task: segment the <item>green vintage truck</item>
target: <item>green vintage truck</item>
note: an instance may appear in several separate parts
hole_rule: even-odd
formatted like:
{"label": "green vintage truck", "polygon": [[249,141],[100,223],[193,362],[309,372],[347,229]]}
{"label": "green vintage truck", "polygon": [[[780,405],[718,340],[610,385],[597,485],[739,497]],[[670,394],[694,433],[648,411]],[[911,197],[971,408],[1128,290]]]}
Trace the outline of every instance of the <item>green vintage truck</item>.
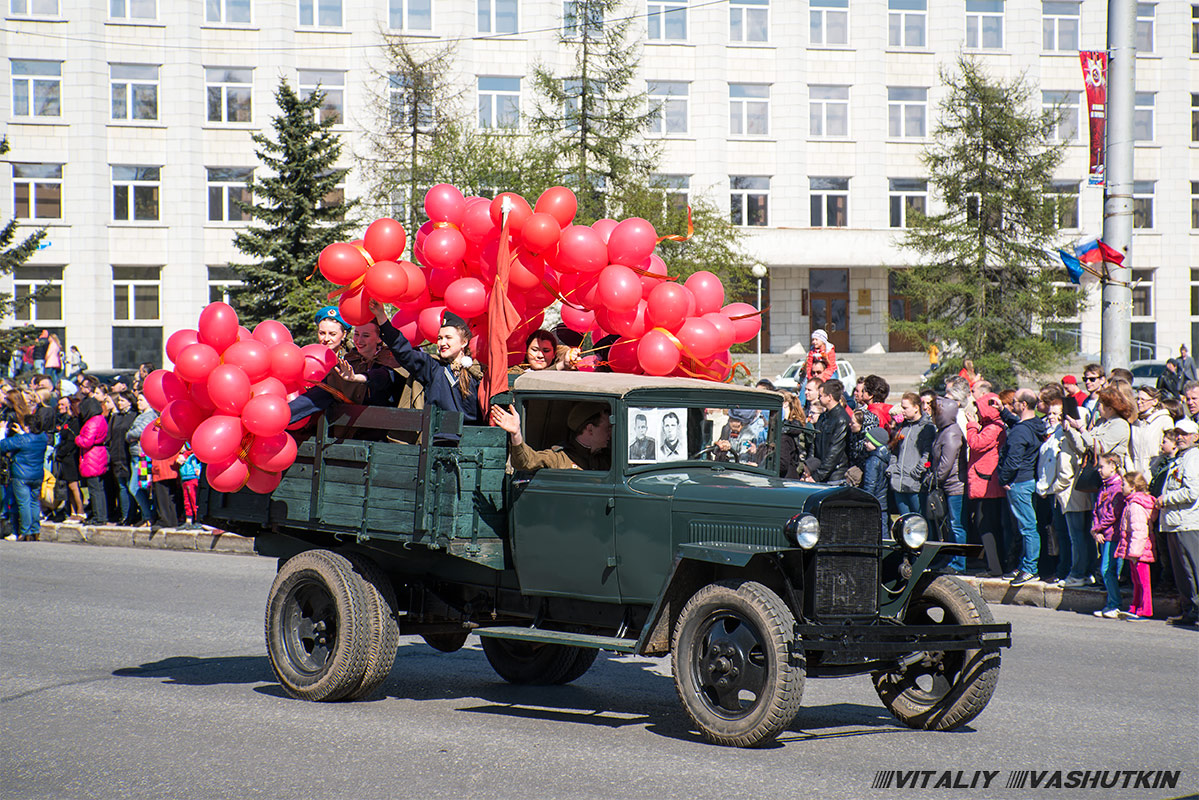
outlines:
{"label": "green vintage truck", "polygon": [[[905,515],[883,538],[877,500],[858,490],[778,478],[781,401],[776,393],[697,380],[594,373],[544,372],[520,375],[507,398],[521,412],[524,439],[537,450],[565,441],[569,410],[580,401],[604,404],[612,416],[612,464],[610,470],[548,469],[525,473],[508,470],[506,434],[498,428],[463,426],[457,414],[351,406],[330,408],[273,495],[201,491],[202,515],[208,524],[254,537],[256,552],[278,559],[279,569],[267,601],[265,642],[281,686],[297,698],[322,701],[359,699],[375,692],[392,668],[399,635],[419,635],[438,651],[455,652],[474,634],[498,675],[515,684],[561,684],[583,676],[601,650],[670,657],[681,705],[707,740],[728,746],[759,746],[783,732],[800,708],[804,678],[871,674],[880,699],[897,718],[913,728],[951,730],[977,717],[997,685],[1001,648],[1010,645],[1010,625],[995,623],[986,603],[969,584],[930,569],[935,557],[971,547],[930,542],[924,518]],[[725,412],[741,420],[760,443],[752,454],[723,453],[714,447]]]}

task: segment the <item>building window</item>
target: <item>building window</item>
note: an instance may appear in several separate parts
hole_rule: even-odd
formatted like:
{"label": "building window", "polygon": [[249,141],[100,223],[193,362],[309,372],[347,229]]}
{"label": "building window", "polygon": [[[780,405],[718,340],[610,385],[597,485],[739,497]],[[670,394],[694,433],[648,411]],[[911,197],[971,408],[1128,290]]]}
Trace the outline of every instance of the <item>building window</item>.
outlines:
{"label": "building window", "polygon": [[249,187],[253,174],[253,168],[216,168],[208,167],[207,172],[208,204],[208,220],[212,222],[240,222],[249,219],[249,215],[242,211],[237,202],[249,204],[253,200]]}
{"label": "building window", "polygon": [[1002,49],[1004,41],[1004,0],[966,0],[966,47],[973,49]]}
{"label": "building window", "polygon": [[112,169],[113,183],[113,219],[117,221],[157,221],[159,216],[160,166],[138,166],[114,165]]}
{"label": "building window", "polygon": [[1133,195],[1133,229],[1152,229],[1154,225],[1154,199],[1155,181],[1135,181]]}
{"label": "building window", "polygon": [[160,304],[159,300],[161,267],[121,266],[113,266],[114,310],[114,322],[141,321],[157,321],[160,317]]}
{"label": "building window", "polygon": [[1046,196],[1046,201],[1054,204],[1056,226],[1062,230],[1074,230],[1079,228],[1079,186],[1077,182],[1065,181],[1052,181]]}
{"label": "building window", "polygon": [[1079,49],[1080,2],[1061,0],[1043,0],[1042,10],[1043,50],[1048,51],[1064,51],[1073,53]]}
{"label": "building window", "polygon": [[648,81],[647,89],[652,116],[649,132],[661,135],[687,134],[689,129],[689,83],[680,81]]}
{"label": "building window", "polygon": [[110,0],[110,18],[117,19],[134,19],[153,20],[157,18],[156,7],[156,0]]}
{"label": "building window", "polygon": [[730,16],[730,41],[737,42],[769,42],[769,0],[730,0],[729,6]]}
{"label": "building window", "polygon": [[210,266],[206,268],[208,275],[209,302],[222,302],[229,303],[232,291],[244,284],[236,272],[227,266]]}
{"label": "building window", "polygon": [[409,76],[399,73],[389,73],[389,106],[392,127],[411,131],[414,125],[418,131],[428,132],[433,129],[435,119],[432,99],[428,96],[429,90],[422,94],[414,93],[409,84]]}
{"label": "building window", "polygon": [[324,93],[318,113],[318,121],[323,122],[330,119],[337,125],[345,120],[345,72],[324,70],[299,70],[299,86],[302,98],[306,100],[319,90]]}
{"label": "building window", "polygon": [[1191,327],[1191,339],[1192,343],[1199,342],[1199,269],[1190,269],[1190,305]]}
{"label": "building window", "polygon": [[515,34],[518,30],[518,0],[478,0],[477,8],[478,32],[492,34]]}
{"label": "building window", "polygon": [[1192,129],[1191,133],[1192,137],[1191,142],[1199,142],[1199,94],[1191,93],[1191,105],[1192,113],[1191,117]]}
{"label": "building window", "polygon": [[23,322],[56,323],[63,321],[63,266],[17,266],[13,272],[14,282],[13,298],[15,319]]}
{"label": "building window", "polygon": [[848,136],[849,94],[849,86],[823,86],[813,85],[809,87],[810,109],[810,136],[836,138]]}
{"label": "building window", "polygon": [[647,38],[651,41],[685,41],[687,37],[687,0],[647,0]]}
{"label": "building window", "polygon": [[248,24],[252,21],[251,16],[251,0],[206,0],[206,21],[210,23],[237,24]]}
{"label": "building window", "polygon": [[10,12],[11,16],[32,17],[58,17],[59,13],[58,6],[58,0],[10,0]]}
{"label": "building window", "polygon": [[583,98],[588,97],[589,110],[586,112],[593,118],[604,113],[605,95],[605,86],[603,82],[593,81],[588,88],[584,88],[582,78],[565,78],[562,85],[564,96],[564,118],[567,130],[574,131],[578,130]]}
{"label": "building window", "polygon": [[[598,2],[586,2],[580,10],[581,0],[563,0],[563,32],[565,37],[573,39],[585,35],[588,39],[598,37],[602,32],[604,24],[603,8]],[[586,19],[580,19],[581,14],[586,16]]]}
{"label": "building window", "polygon": [[927,199],[928,193],[926,180],[914,179],[894,179],[889,179],[890,227],[895,228],[905,228],[909,226],[910,213],[914,211],[922,215],[926,213]]}
{"label": "building window", "polygon": [[14,194],[14,217],[21,219],[62,219],[63,164],[54,164],[12,163]]}
{"label": "building window", "polygon": [[26,60],[11,60],[13,116],[61,117],[61,61]]}
{"label": "building window", "polygon": [[848,44],[848,0],[810,0],[809,5],[810,45],[823,46],[843,46]]}
{"label": "building window", "polygon": [[1053,130],[1053,140],[1059,142],[1073,142],[1078,139],[1080,114],[1081,93],[1065,91],[1042,91],[1042,107],[1047,119],[1056,120]]}
{"label": "building window", "polygon": [[389,27],[394,30],[421,31],[432,31],[432,0],[389,0]]}
{"label": "building window", "polygon": [[762,136],[769,134],[770,100],[770,86],[766,84],[729,84],[730,100],[730,134],[737,135]]}
{"label": "building window", "polygon": [[252,121],[252,69],[218,67],[206,69],[207,107],[207,118],[208,122],[229,123],[248,123]]}
{"label": "building window", "polygon": [[984,219],[981,196],[977,194],[966,195],[966,218],[968,224],[977,225],[986,230],[1001,230],[1003,226],[1003,208],[993,201],[987,205],[986,213]]}
{"label": "building window", "polygon": [[1199,181],[1191,181],[1191,228],[1194,230],[1199,230]]}
{"label": "building window", "polygon": [[923,138],[926,134],[927,98],[927,89],[914,87],[888,87],[888,134],[890,138]]}
{"label": "building window", "polygon": [[1131,332],[1131,360],[1152,359],[1156,358],[1156,328],[1154,312],[1154,269],[1134,269],[1131,272],[1132,291]]}
{"label": "building window", "polygon": [[1153,53],[1155,45],[1155,15],[1156,5],[1152,3],[1136,3],[1136,29],[1135,44],[1138,55],[1142,54]]}
{"label": "building window", "polygon": [[926,47],[927,0],[888,0],[889,20],[888,43],[890,47],[921,48]]}
{"label": "building window", "polygon": [[660,174],[653,177],[653,184],[665,192],[666,207],[667,211],[673,211],[685,213],[689,205],[689,197],[690,175],[678,175]]}
{"label": "building window", "polygon": [[765,226],[769,225],[768,216],[770,178],[758,176],[730,176],[730,207],[732,224],[739,226]]}
{"label": "building window", "polygon": [[111,88],[111,117],[115,120],[157,120],[158,114],[159,67],[155,65],[110,64]]}
{"label": "building window", "polygon": [[[319,204],[320,208],[329,208],[339,206],[345,202],[346,175],[344,172],[341,177],[329,192],[324,195]],[[323,175],[329,175],[328,171]]]}
{"label": "building window", "polygon": [[520,121],[520,90],[521,78],[515,77],[479,76],[478,84],[479,128],[484,129],[517,129]]}
{"label": "building window", "polygon": [[1192,54],[1199,54],[1199,6],[1193,5],[1192,8]]}
{"label": "building window", "polygon": [[299,25],[306,27],[341,27],[343,23],[343,0],[299,0],[298,4],[299,12]]}
{"label": "building window", "polygon": [[810,223],[812,227],[848,227],[848,178],[820,178],[812,177],[810,181],[810,198],[811,218]]}
{"label": "building window", "polygon": [[1149,92],[1136,92],[1135,97],[1134,120],[1133,125],[1134,141],[1152,142],[1154,138],[1154,117],[1155,93]]}

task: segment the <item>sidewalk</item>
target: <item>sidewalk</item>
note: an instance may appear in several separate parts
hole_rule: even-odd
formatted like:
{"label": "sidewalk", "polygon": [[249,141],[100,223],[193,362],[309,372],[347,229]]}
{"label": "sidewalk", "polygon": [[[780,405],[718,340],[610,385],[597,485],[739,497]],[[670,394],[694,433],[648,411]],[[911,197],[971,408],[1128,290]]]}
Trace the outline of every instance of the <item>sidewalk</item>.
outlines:
{"label": "sidewalk", "polygon": [[[134,547],[248,555],[254,555],[253,539],[213,529],[190,531],[165,529],[153,533],[150,528],[134,528],[119,526],[84,526],[77,523],[54,523],[43,521],[39,541],[122,547]],[[1040,607],[1079,613],[1090,613],[1103,608],[1106,596],[1102,588],[1068,589],[1038,581],[1012,588],[1007,580],[962,576],[964,580],[978,589],[988,603]],[[1154,595],[1154,616],[1159,619],[1179,613],[1179,601],[1176,595]],[[1125,606],[1131,596],[1126,593]]]}

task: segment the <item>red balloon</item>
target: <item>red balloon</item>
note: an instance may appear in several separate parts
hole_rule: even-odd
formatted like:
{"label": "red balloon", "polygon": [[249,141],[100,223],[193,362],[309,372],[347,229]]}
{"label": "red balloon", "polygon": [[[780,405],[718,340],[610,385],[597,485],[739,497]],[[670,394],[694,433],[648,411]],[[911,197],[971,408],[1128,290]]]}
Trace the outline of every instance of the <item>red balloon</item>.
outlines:
{"label": "red balloon", "polygon": [[490,201],[482,198],[471,198],[467,203],[460,229],[468,242],[480,245],[489,237],[498,233],[499,229],[491,217],[490,208]]}
{"label": "red balloon", "polygon": [[655,326],[661,327],[673,332],[679,328],[687,316],[689,291],[673,282],[663,282],[652,290],[647,299],[647,316],[650,323]]}
{"label": "red balloon", "polygon": [[637,349],[638,362],[647,374],[659,376],[669,375],[678,366],[681,356],[679,349],[665,332],[656,329],[648,332],[642,337]]}
{"label": "red balloon", "polygon": [[607,361],[614,372],[627,373],[634,373],[639,369],[638,354],[638,341],[619,341],[609,349]]}
{"label": "red balloon", "polygon": [[199,341],[209,345],[219,354],[223,353],[225,349],[238,340],[239,326],[236,313],[228,304],[221,302],[214,302],[207,305],[202,311],[199,318],[198,333]]}
{"label": "red balloon", "polygon": [[291,343],[293,338],[288,328],[276,320],[265,320],[257,325],[253,331],[254,338],[269,348],[285,343]]}
{"label": "red balloon", "polygon": [[305,357],[301,349],[293,343],[288,342],[277,345],[270,350],[271,375],[283,383],[288,384],[298,381],[302,378],[304,373]]}
{"label": "red balloon", "polygon": [[509,294],[514,291],[529,292],[541,286],[541,281],[545,271],[545,263],[541,258],[522,247],[518,247],[516,253],[517,257],[511,264],[509,274]]}
{"label": "red balloon", "polygon": [[577,212],[577,199],[572,190],[562,186],[555,186],[544,191],[536,202],[534,209],[535,213],[544,213],[549,215],[557,221],[560,227],[565,227],[571,224]]}
{"label": "red balloon", "polygon": [[703,319],[707,320],[716,328],[718,335],[718,348],[717,352],[728,350],[735,341],[736,337],[736,333],[733,324],[724,314],[717,312],[712,312],[707,314],[703,315]]}
{"label": "red balloon", "polygon": [[168,339],[165,348],[167,357],[172,363],[176,362],[181,351],[192,344],[199,342],[198,331],[191,329],[182,329],[172,334]]}
{"label": "red balloon", "polygon": [[657,254],[652,254],[638,265],[642,271],[639,277],[643,287],[643,296],[646,296],[667,277],[668,271],[665,263]]}
{"label": "red balloon", "polygon": [[428,287],[431,297],[435,297],[442,298],[450,285],[461,278],[465,277],[464,271],[457,267],[447,269],[433,269],[428,272]]}
{"label": "red balloon", "polygon": [[559,222],[549,213],[533,213],[523,225],[521,237],[524,245],[531,253],[540,253],[558,243],[561,234],[562,228]]}
{"label": "red balloon", "polygon": [[[547,307],[557,299],[555,294],[540,281],[536,285],[525,291],[524,297],[528,308],[536,308],[543,309]],[[513,281],[511,285],[515,286],[517,282]]]}
{"label": "red balloon", "polygon": [[596,315],[594,311],[583,309],[577,309],[572,306],[564,304],[561,308],[561,318],[563,322],[570,329],[580,333],[588,331],[595,323]]}
{"label": "red balloon", "polygon": [[470,319],[484,312],[488,302],[486,289],[479,279],[466,277],[457,279],[445,290],[445,307],[451,311],[466,319]]}
{"label": "red balloon", "polygon": [[720,278],[709,271],[698,271],[687,278],[684,285],[695,295],[696,305],[695,313],[701,316],[708,313],[719,311],[724,304],[725,290]]}
{"label": "red balloon", "polygon": [[381,302],[395,304],[401,302],[408,291],[408,275],[404,267],[393,261],[377,261],[368,271],[364,282],[365,292]]}
{"label": "red balloon", "polygon": [[265,395],[274,395],[280,397],[285,397],[288,393],[286,385],[276,377],[267,377],[251,385],[251,399],[258,396]]}
{"label": "red balloon", "polygon": [[339,242],[328,245],[322,251],[318,259],[318,266],[322,274],[331,282],[338,285],[348,285],[365,273],[369,266],[367,260],[359,250],[351,244]]}
{"label": "red balloon", "polygon": [[601,271],[609,262],[607,248],[598,234],[588,226],[573,225],[563,231],[560,239],[557,263],[579,272],[589,273]]}
{"label": "red balloon", "polygon": [[251,466],[249,470],[249,475],[245,485],[246,488],[258,494],[269,494],[275,490],[281,482],[283,474],[275,472],[266,472]]}
{"label": "red balloon", "polygon": [[610,262],[632,266],[638,264],[651,254],[657,241],[657,234],[652,224],[641,218],[633,217],[619,222],[610,234],[607,244]]}
{"label": "red balloon", "polygon": [[244,326],[240,325],[238,327],[238,335],[237,340],[238,342],[246,340],[252,339],[252,332]]}
{"label": "red balloon", "polygon": [[338,303],[339,312],[344,320],[352,326],[362,325],[374,319],[374,315],[369,306],[369,298],[365,292],[360,290],[344,293]]}
{"label": "red balloon", "polygon": [[689,317],[678,330],[676,336],[685,348],[685,352],[697,360],[705,360],[720,350],[720,334],[712,323],[700,317]]}
{"label": "red balloon", "polygon": [[220,356],[214,348],[205,343],[197,343],[183,349],[175,366],[175,372],[184,380],[193,383],[206,380],[210,372],[220,364]]}
{"label": "red balloon", "polygon": [[491,218],[497,228],[502,228],[503,221],[502,212],[504,198],[509,198],[512,207],[508,217],[510,234],[520,234],[526,221],[532,215],[532,210],[526,200],[518,194],[511,192],[503,192],[491,201],[489,209]]}
{"label": "red balloon", "polygon": [[445,183],[435,185],[428,190],[425,196],[424,203],[425,212],[429,219],[438,222],[448,222],[456,226],[461,224],[465,210],[465,199],[459,190],[453,186]]}
{"label": "red balloon", "polygon": [[427,291],[427,279],[423,270],[411,261],[399,262],[404,271],[408,282],[406,292],[401,302],[423,302],[422,297]]}
{"label": "red balloon", "polygon": [[611,233],[618,223],[615,219],[603,218],[593,223],[591,227],[600,235],[605,244],[609,242]]}
{"label": "red balloon", "polygon": [[247,431],[257,436],[273,436],[283,432],[290,421],[290,413],[287,401],[280,395],[264,394],[251,398],[245,405],[241,413],[242,423]]}
{"label": "red balloon", "polygon": [[247,458],[252,465],[264,471],[271,472],[281,472],[293,465],[297,455],[297,445],[292,436],[284,432],[270,437],[255,437],[248,450]]}
{"label": "red balloon", "polygon": [[377,264],[384,261],[396,261],[402,256],[406,243],[406,233],[402,224],[394,219],[384,217],[376,220],[369,225],[364,236],[364,245]]}
{"label": "red balloon", "polygon": [[304,357],[304,371],[302,377],[303,381],[310,384],[323,380],[336,364],[337,358],[335,353],[325,345],[316,343],[304,346],[301,350]]}
{"label": "red balloon", "polygon": [[215,491],[227,493],[231,493],[239,491],[246,486],[249,475],[249,466],[237,456],[233,456],[215,463],[209,463],[204,472],[205,477],[208,483]]}
{"label": "red balloon", "polygon": [[426,308],[419,313],[418,320],[418,331],[423,338],[431,342],[435,342],[439,331],[441,327],[441,319],[447,306],[441,305],[434,305]]}
{"label": "red balloon", "polygon": [[627,266],[613,264],[606,267],[600,272],[598,283],[600,300],[612,311],[626,311],[634,309],[642,298],[642,287],[637,274]]}
{"label": "red balloon", "polygon": [[206,464],[218,463],[234,457],[240,448],[245,433],[239,416],[215,415],[203,421],[195,430],[191,439],[193,451],[199,460]]}
{"label": "red balloon", "polygon": [[162,369],[158,369],[151,372],[143,382],[142,391],[151,407],[160,412],[172,401],[187,396],[188,392],[187,387],[183,381],[175,372]]}
{"label": "red balloon", "polygon": [[159,423],[156,419],[154,422],[146,426],[139,440],[143,453],[149,458],[158,460],[174,458],[178,454],[185,444],[184,440],[170,435],[163,431]]}
{"label": "red balloon", "polygon": [[643,299],[634,308],[624,311],[609,311],[607,315],[608,330],[625,338],[636,339],[641,337],[649,327],[646,316],[647,303]]}
{"label": "red balloon", "polygon": [[222,357],[224,363],[241,367],[252,384],[268,376],[271,370],[271,353],[268,347],[255,339],[251,338],[240,341],[229,347]]}
{"label": "red balloon", "polygon": [[[746,303],[732,303],[727,305],[722,309],[722,313],[729,318],[734,328],[736,342],[744,343],[753,339],[759,332],[761,328],[761,316],[753,306]],[[733,317],[744,317],[738,320]]]}
{"label": "red balloon", "polygon": [[163,411],[159,421],[163,431],[170,436],[185,441],[190,437],[195,429],[203,420],[209,416],[208,412],[188,398],[180,398],[169,403]]}
{"label": "red balloon", "polygon": [[251,382],[244,371],[240,367],[230,364],[224,364],[213,369],[207,380],[208,394],[218,410],[230,414],[239,414],[249,399]]}
{"label": "red balloon", "polygon": [[422,247],[425,264],[434,269],[456,269],[462,261],[466,250],[466,241],[461,232],[456,229],[447,227],[433,229],[424,240]]}
{"label": "red balloon", "polygon": [[190,398],[201,408],[209,412],[214,411],[216,407],[208,393],[206,382],[202,381],[191,385],[190,390]]}

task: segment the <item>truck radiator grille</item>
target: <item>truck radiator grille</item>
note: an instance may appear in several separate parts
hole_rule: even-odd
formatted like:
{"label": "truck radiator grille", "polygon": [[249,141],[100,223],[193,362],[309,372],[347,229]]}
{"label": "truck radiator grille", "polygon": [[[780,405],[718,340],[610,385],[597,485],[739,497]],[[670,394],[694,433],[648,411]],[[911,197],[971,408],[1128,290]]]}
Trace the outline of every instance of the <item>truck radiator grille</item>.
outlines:
{"label": "truck radiator grille", "polygon": [[835,553],[839,545],[880,545],[880,523],[879,512],[869,507],[822,507],[820,511],[821,536],[817,551],[814,593],[814,612],[817,617],[872,615],[877,614],[879,574],[879,559],[877,550],[860,553]]}

